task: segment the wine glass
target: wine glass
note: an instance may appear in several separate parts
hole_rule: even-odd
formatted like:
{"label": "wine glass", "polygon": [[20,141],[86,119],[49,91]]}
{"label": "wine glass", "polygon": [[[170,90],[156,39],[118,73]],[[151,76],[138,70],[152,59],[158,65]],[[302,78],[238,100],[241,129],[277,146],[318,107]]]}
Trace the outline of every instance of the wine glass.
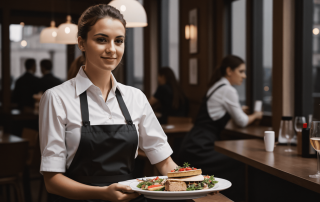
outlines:
{"label": "wine glass", "polygon": [[288,149],[285,149],[285,152],[292,152],[291,147],[290,149],[291,139],[292,139],[294,134],[293,133],[293,128],[292,117],[287,116],[283,116],[280,124],[279,135],[279,136],[284,137],[287,139]]}
{"label": "wine glass", "polygon": [[311,125],[310,132],[310,142],[312,146],[317,152],[317,173],[313,175],[309,175],[309,177],[314,178],[320,178],[320,165],[319,161],[320,161],[319,155],[320,149],[320,121],[313,121]]}

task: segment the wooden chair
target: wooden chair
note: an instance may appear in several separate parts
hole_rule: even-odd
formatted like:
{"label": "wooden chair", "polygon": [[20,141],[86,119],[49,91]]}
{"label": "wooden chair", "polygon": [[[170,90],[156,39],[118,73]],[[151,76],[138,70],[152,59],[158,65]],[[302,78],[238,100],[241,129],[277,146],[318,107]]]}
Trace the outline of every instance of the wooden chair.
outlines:
{"label": "wooden chair", "polygon": [[168,124],[177,124],[188,123],[192,123],[192,118],[190,117],[179,117],[169,116],[168,119]]}
{"label": "wooden chair", "polygon": [[[24,175],[25,180],[24,181],[25,185],[24,185],[26,197],[27,198],[31,199],[30,181],[33,180],[40,180],[40,187],[37,201],[40,202],[45,185],[44,186],[44,181],[42,176],[39,172],[41,161],[41,156],[39,140],[39,132],[35,130],[27,128],[24,128],[22,132],[22,133],[21,137],[29,141],[28,155],[27,166]],[[34,201],[36,200],[31,200]]]}
{"label": "wooden chair", "polygon": [[20,180],[20,176],[23,172],[25,167],[27,158],[28,142],[26,141],[21,141],[23,142],[10,143],[6,143],[0,144],[0,160],[1,164],[0,169],[0,185],[10,185],[14,188],[15,194],[17,197],[19,202],[24,202],[23,191],[19,185]]}

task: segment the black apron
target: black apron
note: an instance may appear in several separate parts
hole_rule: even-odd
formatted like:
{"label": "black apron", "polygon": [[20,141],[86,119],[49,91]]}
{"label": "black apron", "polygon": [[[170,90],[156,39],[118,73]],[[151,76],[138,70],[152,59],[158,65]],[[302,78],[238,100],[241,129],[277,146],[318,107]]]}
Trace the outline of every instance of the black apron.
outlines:
{"label": "black apron", "polygon": [[[138,136],[136,128],[132,121],[130,114],[118,89],[116,89],[116,97],[127,124],[103,125],[90,125],[88,104],[86,91],[80,95],[80,101],[82,118],[81,137],[80,143],[78,149],[72,162],[66,173],[66,176],[78,182],[93,186],[108,186],[114,183],[131,179],[133,179],[132,174],[136,150],[138,145]],[[59,196],[50,194],[49,199],[50,202],[64,202],[75,201]],[[145,201],[145,197],[141,196],[131,201]],[[101,202],[104,200],[79,200],[85,202]]]}
{"label": "black apron", "polygon": [[[227,84],[222,84],[216,88],[209,96],[204,98],[200,107],[199,113],[195,122],[195,124],[191,131],[185,136],[180,149],[179,156],[179,164],[183,165],[184,162],[188,162],[192,166],[197,168],[201,168],[204,175],[214,175],[221,178],[227,179],[233,183],[232,188],[239,184],[244,185],[244,168],[244,164],[241,163],[218,152],[214,150],[214,143],[220,139],[220,134],[231,117],[227,112],[223,117],[215,121],[213,121],[208,112],[207,103],[208,99],[220,88]],[[234,200],[236,195],[243,193],[240,189],[233,189],[231,193],[227,194],[231,188],[223,192]],[[243,179],[239,178],[239,174]]]}

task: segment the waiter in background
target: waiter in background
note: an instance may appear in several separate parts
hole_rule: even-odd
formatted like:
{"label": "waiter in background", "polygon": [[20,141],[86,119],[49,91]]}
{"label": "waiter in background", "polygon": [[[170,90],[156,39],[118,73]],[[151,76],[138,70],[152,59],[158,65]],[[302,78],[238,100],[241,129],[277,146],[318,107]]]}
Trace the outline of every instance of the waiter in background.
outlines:
{"label": "waiter in background", "polygon": [[43,76],[40,80],[39,91],[43,92],[43,94],[46,90],[61,84],[62,83],[60,79],[54,76],[52,72],[52,63],[50,60],[46,59],[45,59],[40,62],[41,72]]}

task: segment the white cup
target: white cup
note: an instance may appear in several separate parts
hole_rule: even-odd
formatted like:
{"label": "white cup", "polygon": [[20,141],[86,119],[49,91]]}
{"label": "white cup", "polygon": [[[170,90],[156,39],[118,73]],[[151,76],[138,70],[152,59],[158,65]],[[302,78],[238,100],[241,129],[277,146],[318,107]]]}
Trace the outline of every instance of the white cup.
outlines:
{"label": "white cup", "polygon": [[265,148],[267,152],[273,152],[275,143],[275,135],[274,131],[265,131],[264,134],[264,138]]}
{"label": "white cup", "polygon": [[261,100],[257,100],[255,101],[254,110],[256,112],[261,112],[262,110],[262,101]]}

